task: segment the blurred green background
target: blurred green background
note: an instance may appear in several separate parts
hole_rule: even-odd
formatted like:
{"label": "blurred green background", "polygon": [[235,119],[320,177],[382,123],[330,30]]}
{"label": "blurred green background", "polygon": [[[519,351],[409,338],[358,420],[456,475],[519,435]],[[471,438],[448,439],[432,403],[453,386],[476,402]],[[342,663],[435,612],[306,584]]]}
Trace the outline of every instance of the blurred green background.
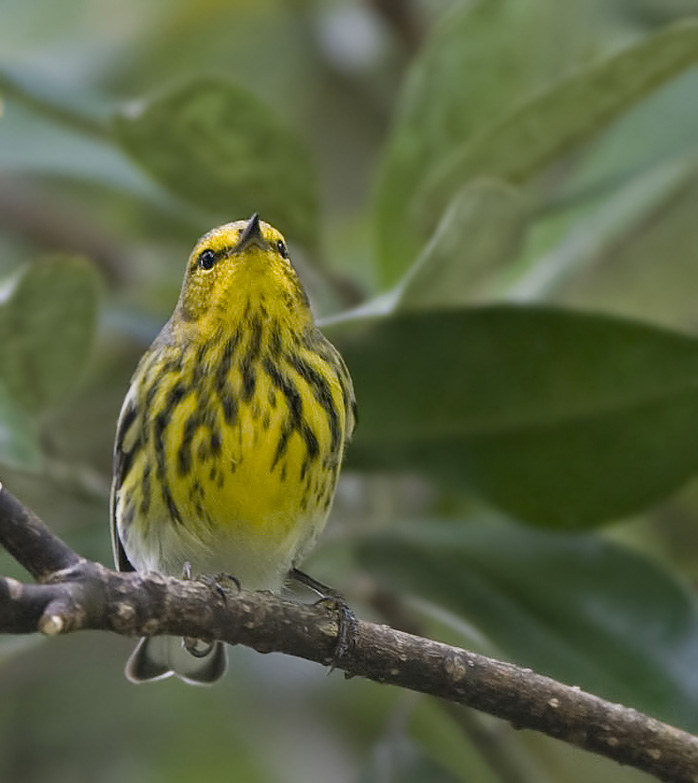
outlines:
{"label": "blurred green background", "polygon": [[[361,421],[348,455],[330,524],[306,569],[344,591],[360,615],[515,661],[698,733],[698,339],[698,1],[687,0],[481,0],[477,2],[253,0],[2,0],[0,14],[0,288],[0,464],[3,483],[85,556],[110,563],[107,510],[112,441],[118,409],[138,359],[174,307],[187,254],[199,235],[217,223],[249,216],[255,210],[283,231],[325,331],[342,349],[355,381]],[[520,783],[637,782],[650,778],[470,711],[337,674],[291,658],[233,650],[229,675],[216,689],[195,689],[173,681],[136,688],[122,678],[131,640],[86,633],[55,640],[4,637],[0,642],[0,779],[36,783],[194,780]],[[21,569],[2,555],[1,572],[21,577]]]}

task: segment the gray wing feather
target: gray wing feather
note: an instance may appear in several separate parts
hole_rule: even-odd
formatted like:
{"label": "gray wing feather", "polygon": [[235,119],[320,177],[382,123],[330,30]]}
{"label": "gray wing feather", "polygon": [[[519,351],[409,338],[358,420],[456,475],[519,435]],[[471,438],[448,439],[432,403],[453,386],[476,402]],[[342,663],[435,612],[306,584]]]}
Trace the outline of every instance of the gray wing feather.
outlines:
{"label": "gray wing feather", "polygon": [[113,474],[110,499],[110,527],[113,557],[116,568],[120,571],[135,571],[134,567],[129,561],[118,533],[117,518],[117,495],[127,471],[128,462],[123,447],[123,441],[127,432],[135,422],[137,412],[136,401],[133,394],[129,393],[124,400],[117,425],[113,459]]}

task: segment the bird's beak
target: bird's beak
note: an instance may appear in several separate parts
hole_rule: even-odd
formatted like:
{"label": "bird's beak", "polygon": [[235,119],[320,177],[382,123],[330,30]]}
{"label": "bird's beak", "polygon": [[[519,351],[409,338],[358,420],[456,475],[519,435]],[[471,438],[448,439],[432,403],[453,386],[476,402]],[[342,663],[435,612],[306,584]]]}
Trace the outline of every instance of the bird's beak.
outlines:
{"label": "bird's beak", "polygon": [[254,213],[248,222],[240,237],[236,246],[234,252],[240,252],[251,246],[256,246],[262,249],[266,247],[266,242],[261,232],[258,213]]}

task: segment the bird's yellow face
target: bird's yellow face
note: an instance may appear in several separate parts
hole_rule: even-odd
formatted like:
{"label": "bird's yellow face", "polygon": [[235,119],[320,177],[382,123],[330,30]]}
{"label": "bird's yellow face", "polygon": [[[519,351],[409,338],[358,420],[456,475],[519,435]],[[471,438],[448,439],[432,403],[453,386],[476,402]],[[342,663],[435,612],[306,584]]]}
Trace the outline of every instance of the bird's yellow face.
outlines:
{"label": "bird's yellow face", "polygon": [[178,305],[174,317],[175,323],[185,330],[189,339],[208,339],[247,318],[251,311],[259,311],[288,324],[292,329],[303,330],[312,320],[307,295],[290,261],[286,243],[281,233],[255,215],[248,221],[238,221],[215,228],[200,239],[189,258]]}

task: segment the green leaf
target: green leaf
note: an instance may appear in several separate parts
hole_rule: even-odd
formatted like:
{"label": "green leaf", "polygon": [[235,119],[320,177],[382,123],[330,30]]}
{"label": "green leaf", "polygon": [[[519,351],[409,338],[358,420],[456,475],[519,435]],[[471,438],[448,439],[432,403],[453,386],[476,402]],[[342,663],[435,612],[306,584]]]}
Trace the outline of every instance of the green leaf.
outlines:
{"label": "green leaf", "polygon": [[400,285],[397,306],[405,310],[427,309],[462,304],[474,298],[508,260],[512,260],[520,247],[526,225],[526,210],[524,201],[514,189],[496,181],[484,180],[469,185],[456,195],[430,241]]}
{"label": "green leaf", "polygon": [[[564,286],[575,292],[583,275],[582,290],[599,276],[605,283],[617,260],[618,253],[628,252],[628,244],[634,242],[646,246],[645,238],[640,238],[647,225],[657,222],[657,215],[674,209],[696,174],[698,159],[682,156],[637,175],[622,187],[588,205],[544,219],[533,230],[558,239],[554,245],[528,248],[533,260],[518,259],[523,270],[518,279],[510,280],[500,288],[500,295],[510,301],[524,302],[555,298]],[[638,248],[633,248],[633,278],[636,285],[648,284],[656,296],[658,277],[675,274],[677,249],[675,245],[662,253],[651,247],[652,268],[645,275],[639,271],[637,261]],[[597,284],[599,290],[587,300],[597,308],[608,311],[609,307],[602,304],[608,296],[607,286]],[[635,303],[638,315],[654,321],[647,313],[647,297],[638,297]],[[671,262],[657,267],[655,260],[660,257],[671,258]],[[634,300],[627,296],[630,281],[624,279],[623,286],[626,300]],[[670,303],[675,313],[676,298]],[[608,263],[598,263],[605,255]],[[590,269],[596,263],[599,269]]]}
{"label": "green leaf", "polygon": [[698,430],[698,341],[690,337],[630,321],[549,308],[499,306],[336,322],[324,330],[341,347],[355,383],[361,422],[347,456],[350,465],[372,468],[420,469],[461,486],[467,483],[498,506],[532,523],[571,527],[592,525],[639,510],[667,495],[698,470],[695,434]]}
{"label": "green leaf", "polygon": [[[695,261],[698,244],[698,224],[696,217],[698,206],[698,157],[693,160],[679,159],[675,165],[682,166],[684,178],[675,180],[676,190],[667,189],[663,200],[655,205],[655,209],[633,225],[618,226],[625,231],[616,238],[615,244],[606,247],[593,259],[594,263],[590,269],[560,281],[554,293],[556,300],[570,306],[591,306],[628,317],[638,317],[660,323],[671,328],[694,329],[696,322],[696,305],[694,293],[698,284],[698,266]],[[642,182],[637,182],[636,195],[640,194]]]}
{"label": "green leaf", "polygon": [[74,387],[88,359],[93,343],[96,322],[98,295],[98,279],[93,267],[81,258],[57,256],[38,261],[26,267],[6,285],[0,294],[0,382],[4,383],[11,394],[28,411],[35,412],[60,402]]}
{"label": "green leaf", "polygon": [[313,249],[317,244],[318,203],[316,180],[308,149],[296,134],[281,124],[273,112],[248,91],[222,78],[208,77],[196,79],[175,87],[114,117],[113,127],[118,141],[126,152],[168,190],[225,222],[245,218],[255,211],[291,238]]}
{"label": "green leaf", "polygon": [[386,285],[395,284],[413,262],[437,222],[427,226],[409,218],[408,209],[416,190],[428,174],[451,158],[452,154],[503,117],[516,105],[586,57],[589,24],[585,14],[573,4],[562,4],[554,0],[481,0],[473,3],[458,2],[434,28],[413,65],[399,100],[396,121],[381,168],[376,196],[376,237],[380,275]]}
{"label": "green leaf", "polygon": [[425,521],[420,528],[397,529],[359,545],[360,559],[378,581],[403,595],[415,595],[467,619],[489,637],[508,659],[555,678],[641,710],[691,731],[698,731],[698,669],[695,665],[695,652],[698,647],[698,608],[690,593],[657,564],[618,545],[589,535],[552,534],[507,524],[466,524]]}
{"label": "green leaf", "polygon": [[401,281],[392,289],[364,302],[351,310],[321,319],[320,324],[323,328],[336,322],[343,323],[369,317],[388,316],[399,310],[410,311],[437,309],[468,303],[492,295],[502,273],[506,271],[506,262],[514,259],[521,244],[527,224],[526,203],[513,187],[491,180],[484,180],[470,184],[457,194],[428,244]]}
{"label": "green leaf", "polygon": [[4,385],[0,383],[0,462],[15,468],[32,471],[41,468],[41,453],[35,426],[28,415],[12,398]]}
{"label": "green leaf", "polygon": [[482,135],[453,153],[430,174],[415,198],[412,213],[433,223],[441,213],[454,191],[475,176],[489,175],[515,183],[520,183],[606,126],[627,108],[698,60],[698,22],[678,24],[662,31],[567,78],[525,102]]}
{"label": "green leaf", "polygon": [[695,154],[695,139],[698,132],[698,103],[692,99],[698,89],[698,69],[691,68],[662,86],[626,112],[577,159],[552,196],[554,202],[575,200],[608,188],[610,184],[623,183],[664,162]]}

